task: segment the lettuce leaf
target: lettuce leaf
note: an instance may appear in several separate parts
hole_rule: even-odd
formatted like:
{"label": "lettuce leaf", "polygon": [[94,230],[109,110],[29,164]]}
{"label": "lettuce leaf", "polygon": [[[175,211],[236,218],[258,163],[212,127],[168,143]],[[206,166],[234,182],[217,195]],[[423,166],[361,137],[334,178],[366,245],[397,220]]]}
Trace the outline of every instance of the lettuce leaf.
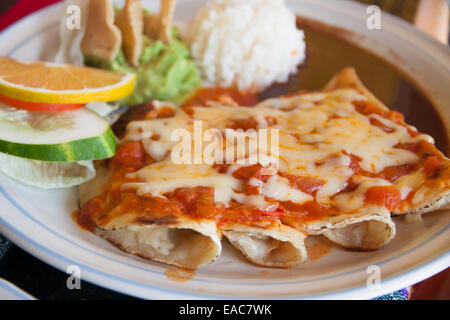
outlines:
{"label": "lettuce leaf", "polygon": [[0,153],[0,171],[7,176],[28,185],[45,189],[62,188],[66,188],[78,185],[94,178],[96,171],[92,161],[66,162],[51,162],[25,159],[2,153]]}

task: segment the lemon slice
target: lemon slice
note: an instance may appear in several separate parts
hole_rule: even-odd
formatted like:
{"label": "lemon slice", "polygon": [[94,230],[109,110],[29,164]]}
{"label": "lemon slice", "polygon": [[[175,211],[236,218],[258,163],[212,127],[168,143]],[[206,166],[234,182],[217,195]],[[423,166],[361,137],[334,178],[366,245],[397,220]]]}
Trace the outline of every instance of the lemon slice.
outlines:
{"label": "lemon slice", "polygon": [[129,95],[133,92],[136,80],[136,74],[121,74],[108,71],[91,68],[48,62],[29,62],[20,60],[16,60],[8,57],[0,57],[0,94],[24,101],[40,103],[69,104],[82,104],[91,102],[114,101],[125,97]]}

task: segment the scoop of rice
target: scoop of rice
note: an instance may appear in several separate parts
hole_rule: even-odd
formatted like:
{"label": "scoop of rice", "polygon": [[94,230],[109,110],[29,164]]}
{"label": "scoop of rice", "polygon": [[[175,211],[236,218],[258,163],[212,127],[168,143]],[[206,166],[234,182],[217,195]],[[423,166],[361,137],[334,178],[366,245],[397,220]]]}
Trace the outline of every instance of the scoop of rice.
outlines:
{"label": "scoop of rice", "polygon": [[276,82],[286,82],[290,74],[296,72],[298,65],[305,60],[305,50],[304,33],[296,28],[296,17],[286,6],[283,0],[213,0],[199,11],[188,31],[187,40],[190,45],[191,53],[206,85],[224,87],[236,87],[241,90],[260,90]]}

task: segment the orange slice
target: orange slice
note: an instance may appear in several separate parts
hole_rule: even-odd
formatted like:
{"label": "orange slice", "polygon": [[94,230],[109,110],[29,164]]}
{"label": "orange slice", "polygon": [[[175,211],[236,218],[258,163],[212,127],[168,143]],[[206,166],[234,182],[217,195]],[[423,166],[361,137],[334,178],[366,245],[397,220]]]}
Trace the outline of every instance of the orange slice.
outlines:
{"label": "orange slice", "polygon": [[24,101],[40,103],[71,104],[82,104],[91,102],[112,101],[123,98],[131,94],[134,89],[136,78],[136,74],[121,74],[92,68],[47,62],[30,62],[17,60],[7,57],[0,57],[0,94]]}

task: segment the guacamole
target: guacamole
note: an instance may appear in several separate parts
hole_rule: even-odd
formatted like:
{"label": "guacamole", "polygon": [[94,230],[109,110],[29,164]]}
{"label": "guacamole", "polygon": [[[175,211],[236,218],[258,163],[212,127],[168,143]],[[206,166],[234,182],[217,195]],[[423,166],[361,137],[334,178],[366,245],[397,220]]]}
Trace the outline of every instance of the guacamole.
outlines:
{"label": "guacamole", "polygon": [[152,99],[175,102],[179,102],[201,84],[200,77],[194,64],[189,57],[189,49],[175,37],[171,44],[166,44],[158,40],[151,40],[144,36],[144,43],[142,52],[139,59],[139,66],[135,68],[128,64],[121,49],[116,58],[111,61],[107,61],[89,56],[85,56],[85,64],[89,66],[100,68],[122,73],[137,73],[137,80],[135,90],[130,96],[121,100],[120,103],[127,106],[131,106],[143,103]]}

